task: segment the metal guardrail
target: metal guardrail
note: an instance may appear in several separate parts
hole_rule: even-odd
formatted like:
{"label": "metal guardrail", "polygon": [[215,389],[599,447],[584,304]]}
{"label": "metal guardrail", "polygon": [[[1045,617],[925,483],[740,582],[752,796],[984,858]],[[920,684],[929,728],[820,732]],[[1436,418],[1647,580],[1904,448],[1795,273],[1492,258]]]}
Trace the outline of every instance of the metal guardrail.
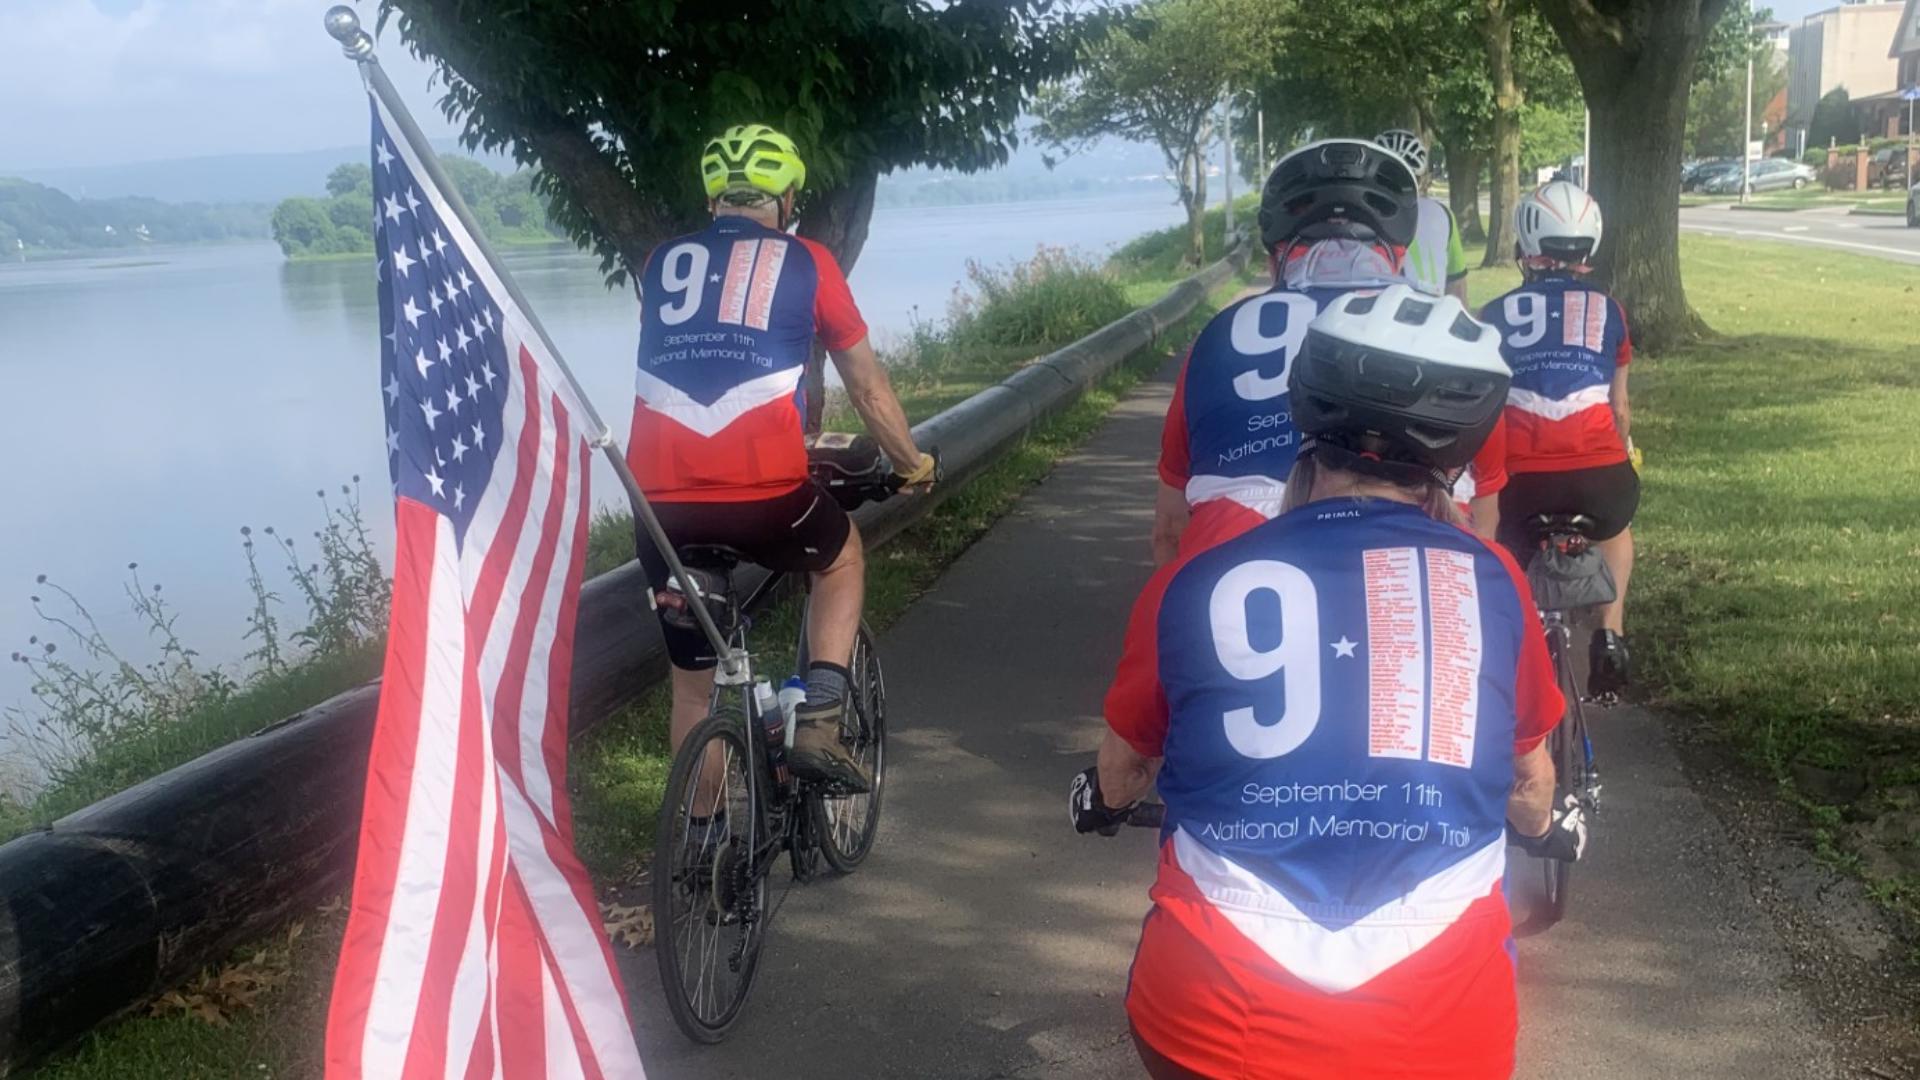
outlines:
{"label": "metal guardrail", "polygon": [[[366,762],[379,701],[378,682],[348,691],[0,847],[0,1076],[6,1076],[175,984],[346,887],[350,879]],[[871,546],[896,534],[997,459],[1035,424],[1072,403],[1092,382],[1159,337],[1246,264],[1250,247],[1242,241],[1227,257],[1183,281],[1155,302],[1047,356],[914,428],[919,444],[940,447],[948,481],[932,495],[870,505],[854,516]],[[578,606],[570,727],[576,735],[658,681],[665,671],[664,653],[639,566],[631,562],[586,583]]]}

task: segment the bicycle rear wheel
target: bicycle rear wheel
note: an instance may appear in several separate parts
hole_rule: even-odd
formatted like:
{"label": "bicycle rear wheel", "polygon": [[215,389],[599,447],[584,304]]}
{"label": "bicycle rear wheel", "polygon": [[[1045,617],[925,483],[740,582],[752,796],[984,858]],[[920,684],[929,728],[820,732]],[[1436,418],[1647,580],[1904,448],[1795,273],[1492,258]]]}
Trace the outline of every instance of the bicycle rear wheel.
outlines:
{"label": "bicycle rear wheel", "polygon": [[827,797],[814,790],[807,800],[822,855],[837,873],[851,873],[869,855],[876,837],[884,789],[886,757],[886,707],[884,678],[869,628],[862,623],[849,666],[851,702],[843,717],[842,739],[872,778],[872,789],[867,794]]}
{"label": "bicycle rear wheel", "polygon": [[720,707],[691,732],[676,755],[658,820],[652,887],[656,934],[655,950],[665,996],[675,1020],[688,1037],[700,1043],[719,1042],[735,1022],[751,988],[764,938],[768,887],[764,867],[755,867],[754,850],[762,846],[760,809],[747,771],[757,766],[749,757],[744,714],[736,707]]}
{"label": "bicycle rear wheel", "polygon": [[[1555,771],[1554,808],[1564,806],[1567,795],[1578,793],[1581,776],[1582,745],[1584,738],[1584,719],[1572,657],[1567,646],[1556,642],[1550,646],[1558,683],[1565,701],[1564,717],[1549,736],[1548,747]],[[1544,889],[1540,908],[1534,920],[1544,928],[1560,921],[1564,916],[1570,897],[1570,882],[1573,863],[1557,859],[1542,859]]]}

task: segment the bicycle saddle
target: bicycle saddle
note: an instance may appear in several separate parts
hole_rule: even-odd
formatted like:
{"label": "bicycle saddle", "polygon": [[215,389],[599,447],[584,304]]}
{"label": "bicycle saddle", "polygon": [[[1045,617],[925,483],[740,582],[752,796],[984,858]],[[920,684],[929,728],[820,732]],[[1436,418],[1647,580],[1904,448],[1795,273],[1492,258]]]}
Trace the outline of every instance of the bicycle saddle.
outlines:
{"label": "bicycle saddle", "polygon": [[691,569],[712,571],[724,574],[729,573],[741,562],[749,561],[745,555],[736,549],[725,545],[691,544],[679,548],[678,553],[682,563]]}
{"label": "bicycle saddle", "polygon": [[1597,523],[1589,515],[1574,513],[1576,514],[1540,514],[1532,516],[1528,523],[1537,535],[1574,534],[1590,538]]}

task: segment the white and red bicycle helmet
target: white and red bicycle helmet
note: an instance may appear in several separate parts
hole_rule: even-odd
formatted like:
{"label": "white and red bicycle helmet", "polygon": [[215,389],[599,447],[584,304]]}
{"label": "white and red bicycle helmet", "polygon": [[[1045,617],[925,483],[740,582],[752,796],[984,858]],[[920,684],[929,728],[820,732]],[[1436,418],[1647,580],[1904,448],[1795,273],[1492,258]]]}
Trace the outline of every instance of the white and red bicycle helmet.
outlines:
{"label": "white and red bicycle helmet", "polygon": [[1559,180],[1544,185],[1523,197],[1515,211],[1517,257],[1523,266],[1533,269],[1587,269],[1601,242],[1603,231],[1603,217],[1599,205],[1584,189],[1569,181]]}

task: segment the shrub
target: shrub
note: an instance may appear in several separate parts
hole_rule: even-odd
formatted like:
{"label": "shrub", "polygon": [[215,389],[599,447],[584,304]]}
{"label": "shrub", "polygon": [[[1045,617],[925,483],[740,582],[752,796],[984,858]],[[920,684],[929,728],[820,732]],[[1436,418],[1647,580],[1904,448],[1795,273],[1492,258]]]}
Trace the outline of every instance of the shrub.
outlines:
{"label": "shrub", "polygon": [[[957,290],[949,307],[948,345],[961,348],[976,346],[1035,346],[1065,344],[1131,312],[1122,286],[1088,259],[1062,248],[1041,246],[1031,260],[993,268],[971,261],[966,268],[971,291]],[[915,336],[922,352],[930,344],[927,333],[916,327]]]}

